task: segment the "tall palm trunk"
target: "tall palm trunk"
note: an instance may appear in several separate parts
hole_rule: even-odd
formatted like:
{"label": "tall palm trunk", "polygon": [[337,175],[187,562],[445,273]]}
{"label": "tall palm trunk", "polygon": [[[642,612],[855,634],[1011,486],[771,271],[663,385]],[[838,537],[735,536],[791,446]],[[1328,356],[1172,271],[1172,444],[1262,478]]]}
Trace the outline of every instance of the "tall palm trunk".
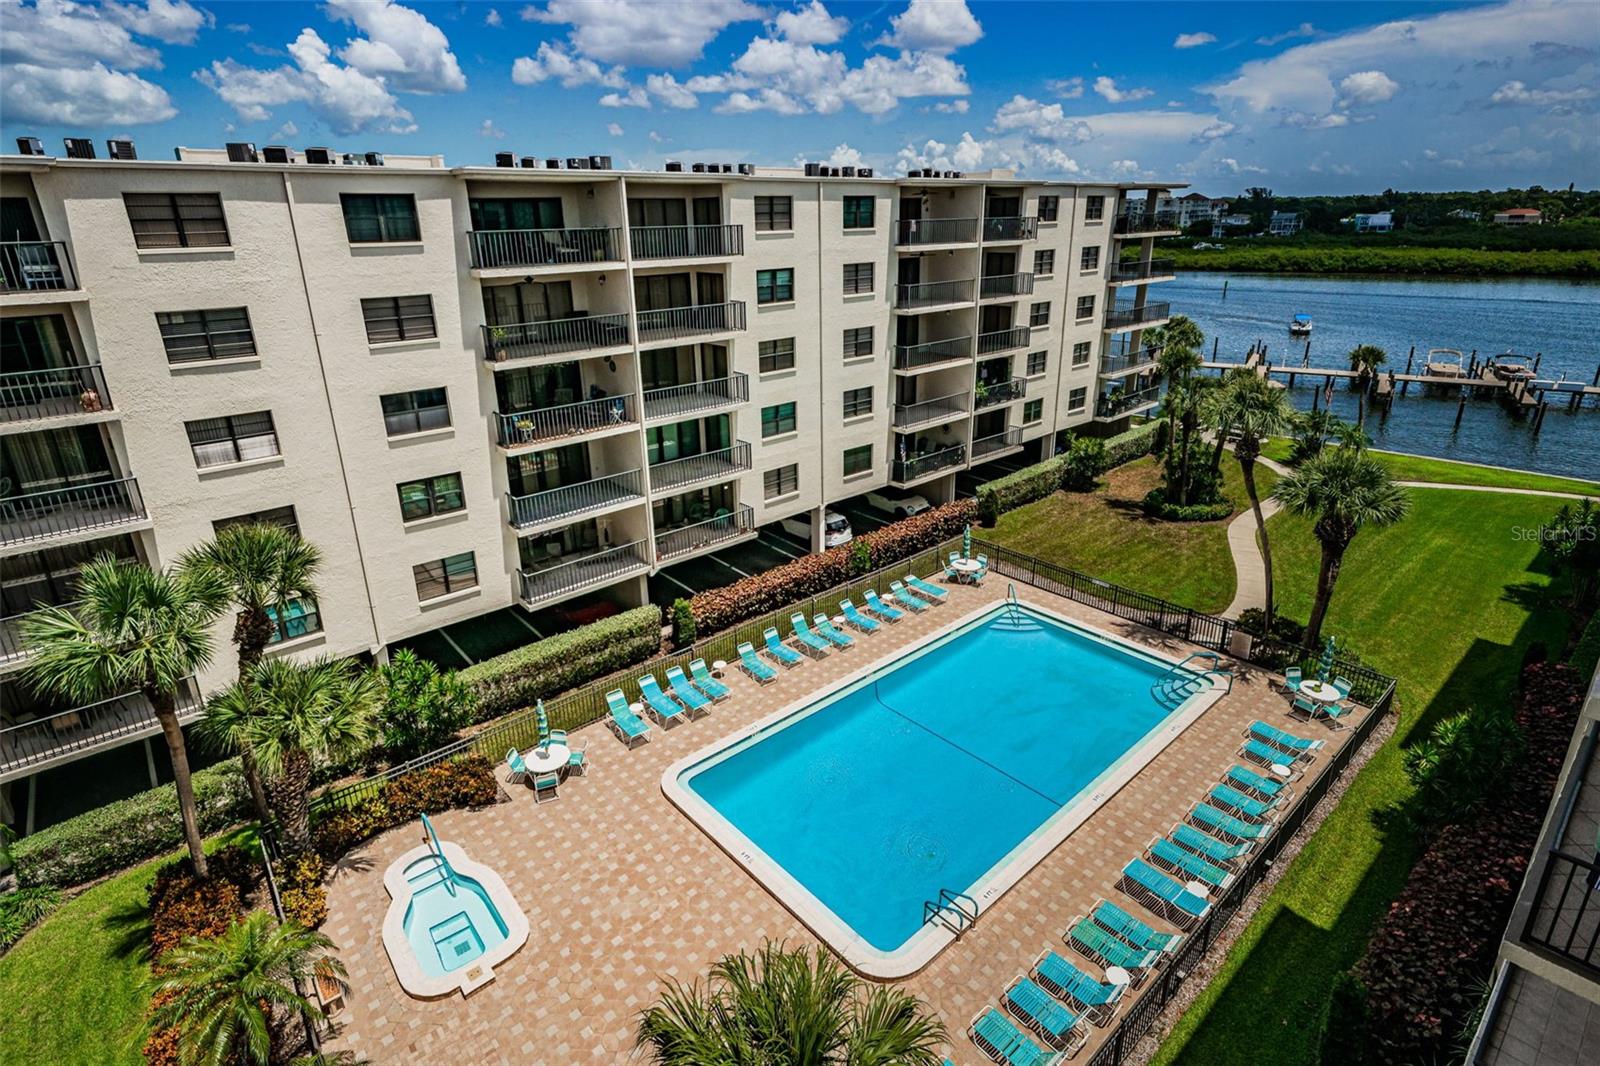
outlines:
{"label": "tall palm trunk", "polygon": [[1321,631],[1339,573],[1346,544],[1334,539],[1321,539],[1321,557],[1314,603],[1304,637],[1304,647],[1315,648],[1321,643]]}
{"label": "tall palm trunk", "polygon": [[1275,611],[1275,603],[1272,559],[1270,541],[1254,474],[1254,463],[1259,450],[1258,442],[1252,437],[1246,435],[1236,444],[1235,453],[1241,469],[1241,474],[1252,509],[1263,560],[1265,595],[1265,611],[1263,636],[1270,638]]}
{"label": "tall palm trunk", "polygon": [[[246,684],[250,667],[260,660],[271,637],[271,624],[266,612],[261,610],[248,610],[237,613],[234,637],[238,650],[238,676],[240,684]],[[263,783],[258,763],[249,742],[242,739],[239,744],[241,765],[259,819],[264,823],[271,822],[272,812]]]}
{"label": "tall palm trunk", "polygon": [[208,868],[201,835],[184,737],[178,719],[174,694],[147,687],[145,693],[160,724],[168,749],[173,770],[182,824],[187,845],[196,874],[201,878],[208,878]]}
{"label": "tall palm trunk", "polygon": [[271,785],[284,838],[283,843],[290,855],[297,855],[310,851],[309,799],[312,765],[309,755],[300,749],[292,749],[284,753],[282,772],[272,780]]}
{"label": "tall palm trunk", "polygon": [[1182,446],[1180,470],[1180,503],[1186,505],[1190,502],[1190,460],[1194,421],[1194,416],[1192,412],[1186,412],[1182,420]]}
{"label": "tall palm trunk", "polygon": [[1211,462],[1211,469],[1214,474],[1220,474],[1220,467],[1225,445],[1231,431],[1229,423],[1223,422],[1218,426],[1217,437],[1214,447]]}

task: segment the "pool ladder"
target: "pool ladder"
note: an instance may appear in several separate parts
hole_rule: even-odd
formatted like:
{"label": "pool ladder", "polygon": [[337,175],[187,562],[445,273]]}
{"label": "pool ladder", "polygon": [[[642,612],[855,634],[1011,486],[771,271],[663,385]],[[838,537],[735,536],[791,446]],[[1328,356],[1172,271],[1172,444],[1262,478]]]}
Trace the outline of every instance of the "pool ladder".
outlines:
{"label": "pool ladder", "polygon": [[420,817],[437,861],[437,868],[444,871],[440,881],[452,897],[456,894],[455,882],[456,878],[455,872],[443,852],[441,845],[430,820],[427,814],[423,813]]}
{"label": "pool ladder", "polygon": [[966,894],[942,888],[937,899],[924,901],[924,924],[938,923],[958,937],[976,922],[979,911],[976,901]]}
{"label": "pool ladder", "polygon": [[[1233,676],[1231,671],[1220,666],[1220,657],[1216,652],[1203,651],[1190,654],[1181,662],[1170,667],[1151,687],[1152,696],[1163,706],[1173,709],[1202,688],[1203,683],[1222,683],[1225,691],[1231,691]],[[1210,663],[1208,668],[1197,671],[1187,669],[1192,663]]]}

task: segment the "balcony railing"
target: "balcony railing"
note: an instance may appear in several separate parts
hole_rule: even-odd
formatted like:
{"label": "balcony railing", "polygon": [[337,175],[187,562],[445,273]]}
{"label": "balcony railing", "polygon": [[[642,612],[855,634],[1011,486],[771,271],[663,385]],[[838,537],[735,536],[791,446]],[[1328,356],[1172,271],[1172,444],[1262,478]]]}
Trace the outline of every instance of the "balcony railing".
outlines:
{"label": "balcony railing", "polygon": [[496,414],[497,440],[501,446],[511,448],[539,444],[629,424],[636,421],[631,410],[631,396],[612,396],[531,410]]}
{"label": "balcony railing", "polygon": [[978,354],[983,355],[1025,347],[1029,342],[1031,334],[1028,326],[1016,326],[1011,328],[978,334]]}
{"label": "balcony railing", "polygon": [[1131,392],[1121,391],[1098,397],[1096,405],[1096,418],[1113,418],[1156,402],[1160,396],[1160,386],[1152,386],[1147,388]]}
{"label": "balcony railing", "polygon": [[992,383],[980,382],[975,395],[975,409],[981,409],[1011,402],[1023,398],[1026,391],[1026,379],[1018,377]]}
{"label": "balcony railing", "polygon": [[1031,294],[1034,290],[1034,273],[1015,273],[1006,275],[984,276],[980,283],[980,298],[1008,297]]}
{"label": "balcony railing", "polygon": [[983,461],[989,457],[1012,448],[1018,447],[1022,444],[1021,429],[1013,427],[996,434],[976,439],[972,444],[972,459],[974,463]]}
{"label": "balcony railing", "polygon": [[21,544],[144,520],[147,515],[135,478],[128,477],[21,495],[0,498],[0,545]]}
{"label": "balcony railing", "polygon": [[977,240],[980,220],[975,218],[957,219],[900,219],[896,225],[896,244],[901,245],[927,245],[973,243]]}
{"label": "balcony railing", "polygon": [[[0,781],[19,777],[33,768],[159,731],[159,722],[147,698],[141,693],[133,692],[0,729]],[[180,722],[190,721],[202,711],[202,705],[189,683],[179,693],[177,708]]]}
{"label": "balcony railing", "polygon": [[972,336],[964,336],[908,345],[895,345],[893,352],[893,367],[898,370],[911,370],[959,359],[970,359],[972,355]]}
{"label": "balcony railing", "polygon": [[742,373],[734,373],[727,377],[653,389],[644,392],[644,414],[647,421],[662,419],[678,420],[746,402],[749,398],[748,377]]}
{"label": "balcony railing", "polygon": [[649,467],[649,480],[652,493],[679,489],[703,482],[725,479],[751,469],[752,464],[750,444],[740,441],[728,448],[655,464]]}
{"label": "balcony railing", "polygon": [[894,461],[891,465],[891,481],[902,484],[916,481],[943,470],[962,466],[966,460],[966,447],[958,444],[953,446],[919,456]]}
{"label": "balcony railing", "polygon": [[611,583],[647,569],[649,564],[645,556],[643,540],[630,543],[586,555],[537,570],[518,570],[520,600],[527,606],[534,606],[565,597],[583,590]]}
{"label": "balcony railing", "polygon": [[1157,348],[1145,346],[1130,352],[1114,355],[1107,355],[1102,358],[1100,373],[1115,373],[1154,363],[1159,352]]}
{"label": "balcony railing", "polygon": [[637,312],[639,339],[641,343],[684,338],[705,334],[744,330],[746,321],[744,301],[730,301],[724,303],[706,304],[659,310],[646,310]]}
{"label": "balcony railing", "polygon": [[750,534],[755,530],[753,511],[748,505],[739,505],[736,509],[704,521],[660,532],[655,537],[657,562],[665,562],[675,558]]}
{"label": "balcony railing", "polygon": [[1591,976],[1600,975],[1600,896],[1587,887],[1595,867],[1593,859],[1554,849],[1548,855],[1524,934],[1525,939],[1579,966]]}
{"label": "balcony railing", "polygon": [[469,231],[473,268],[492,268],[578,264],[593,262],[613,262],[621,259],[620,228],[600,228]]}
{"label": "balcony railing", "polygon": [[0,373],[0,424],[58,416],[110,410],[112,406],[100,364]]}
{"label": "balcony railing", "polygon": [[973,298],[973,278],[954,280],[926,282],[896,286],[894,306],[898,309],[914,309],[961,303],[970,303]]}
{"label": "balcony railing", "polygon": [[1119,262],[1112,267],[1110,280],[1116,282],[1135,281],[1155,277],[1172,276],[1175,272],[1175,261],[1171,259],[1153,259],[1144,261],[1132,260]]}
{"label": "balcony railing", "polygon": [[584,315],[560,319],[482,327],[485,358],[495,362],[544,356],[563,355],[626,345],[631,343],[627,313]]}
{"label": "balcony railing", "polygon": [[1038,228],[1038,218],[1030,216],[1013,216],[1009,217],[991,217],[983,219],[983,235],[985,241],[1031,240],[1037,236]]}
{"label": "balcony railing", "polygon": [[74,290],[79,287],[72,271],[65,241],[17,242],[0,242],[0,292],[9,293]]}
{"label": "balcony railing", "polygon": [[683,225],[679,226],[634,226],[629,229],[631,251],[634,259],[649,259],[739,256],[743,254],[743,227],[739,225]]}
{"label": "balcony railing", "polygon": [[34,612],[30,611],[0,618],[0,665],[7,665],[20,661],[29,654],[24,648],[22,640],[21,627],[22,621]]}
{"label": "balcony railing", "polygon": [[1148,212],[1125,212],[1118,215],[1114,225],[1114,233],[1120,235],[1129,235],[1170,231],[1176,229],[1174,221]]}
{"label": "balcony railing", "polygon": [[1166,302],[1159,302],[1131,308],[1107,310],[1103,328],[1112,329],[1145,324],[1160,321],[1170,317],[1170,304]]}
{"label": "balcony railing", "polygon": [[897,430],[909,430],[950,420],[952,416],[965,414],[967,410],[967,395],[958,393],[915,403],[894,405],[892,424]]}
{"label": "balcony railing", "polygon": [[640,471],[632,470],[521,496],[507,494],[508,522],[513,528],[522,529],[577,517],[617,505],[642,500]]}

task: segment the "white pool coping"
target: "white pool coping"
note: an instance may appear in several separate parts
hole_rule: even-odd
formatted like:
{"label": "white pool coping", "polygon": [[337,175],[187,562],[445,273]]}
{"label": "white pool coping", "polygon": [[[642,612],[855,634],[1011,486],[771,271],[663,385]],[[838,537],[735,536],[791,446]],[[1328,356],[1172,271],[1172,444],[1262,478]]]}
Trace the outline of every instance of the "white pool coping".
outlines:
{"label": "white pool coping", "polygon": [[494,870],[469,858],[462,848],[450,841],[440,841],[445,858],[457,874],[475,881],[482,886],[507,926],[507,937],[461,970],[435,976],[423,972],[404,928],[404,918],[412,898],[412,889],[404,873],[410,864],[431,854],[433,849],[426,842],[406,852],[387,868],[383,881],[391,900],[383,925],[383,943],[400,985],[411,996],[424,999],[436,998],[458,991],[465,997],[494,979],[494,970],[524,945],[529,935],[529,921],[504,881]]}
{"label": "white pool coping", "polygon": [[[827,690],[805,696],[749,725],[672,763],[661,775],[662,793],[853,969],[870,978],[889,980],[910,977],[927,965],[959,935],[943,925],[925,924],[898,948],[886,951],[869,943],[787,871],[681,780],[687,771],[713,765],[753,745],[760,738],[823,709],[869,677],[899,667],[966,632],[990,616],[1010,609],[1007,602],[974,608],[933,633],[920,644],[868,662]],[[1214,682],[1188,698],[1070,800],[992,866],[971,887],[951,886],[977,902],[978,918],[1140,772],[1223,695],[1226,687]],[[1184,659],[1163,654],[1019,597],[1022,609],[1128,654],[1170,668]],[[871,637],[857,636],[857,646],[871,648]]]}

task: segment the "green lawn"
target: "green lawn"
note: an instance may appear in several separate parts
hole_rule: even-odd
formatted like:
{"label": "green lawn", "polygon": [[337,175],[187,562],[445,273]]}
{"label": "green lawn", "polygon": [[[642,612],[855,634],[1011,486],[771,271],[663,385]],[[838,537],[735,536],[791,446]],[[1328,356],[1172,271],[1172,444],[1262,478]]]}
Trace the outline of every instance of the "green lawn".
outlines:
{"label": "green lawn", "polygon": [[[1058,493],[1002,516],[995,528],[982,535],[1002,545],[1206,612],[1220,611],[1231,602],[1235,587],[1234,572],[1227,544],[1227,521],[1183,523],[1148,520],[1139,509],[1140,499],[1161,480],[1156,458],[1148,457],[1111,471],[1094,493]],[[1225,491],[1238,512],[1249,506],[1236,460],[1224,456]],[[1277,479],[1269,469],[1257,466],[1257,489],[1266,497]]]}
{"label": "green lawn", "polygon": [[[1398,480],[1528,489],[1600,495],[1600,483],[1406,454],[1373,450],[1371,454],[1383,461]],[[1286,463],[1292,443],[1286,438],[1276,438],[1263,447],[1264,457]]]}
{"label": "green lawn", "polygon": [[[1317,1062],[1317,1036],[1332,980],[1358,960],[1375,924],[1404,883],[1418,845],[1401,820],[1385,815],[1411,791],[1400,762],[1403,746],[1418,741],[1436,718],[1509,699],[1525,649],[1539,640],[1559,654],[1570,621],[1551,601],[1536,542],[1515,534],[1548,519],[1560,501],[1524,496],[1414,489],[1415,511],[1398,527],[1361,532],[1348,554],[1330,613],[1329,630],[1376,668],[1399,677],[1397,733],[1362,771],[1331,816],[1306,845],[1232,950],[1218,975],[1176,1026],[1154,1061],[1159,1064],[1308,1066]],[[1305,522],[1287,514],[1271,519],[1280,611],[1303,620],[1309,612],[1319,550]]]}

